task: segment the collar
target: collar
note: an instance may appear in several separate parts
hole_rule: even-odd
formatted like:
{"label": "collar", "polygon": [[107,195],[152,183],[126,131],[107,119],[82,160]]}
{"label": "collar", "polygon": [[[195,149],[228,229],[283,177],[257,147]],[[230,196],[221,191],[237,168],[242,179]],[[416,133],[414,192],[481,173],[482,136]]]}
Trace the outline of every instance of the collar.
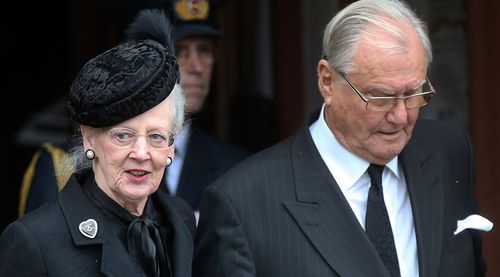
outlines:
{"label": "collar", "polygon": [[[309,128],[313,140],[321,156],[334,178],[337,182],[342,191],[348,190],[359,180],[369,167],[370,162],[354,154],[339,143],[335,136],[326,123],[324,119],[324,103],[323,105],[318,118]],[[385,165],[399,180],[400,176],[398,162],[398,158],[397,156]]]}
{"label": "collar", "polygon": [[176,136],[175,145],[175,151],[176,156],[178,156],[183,157],[186,152],[188,140],[188,138],[191,133],[191,123],[186,123]]}

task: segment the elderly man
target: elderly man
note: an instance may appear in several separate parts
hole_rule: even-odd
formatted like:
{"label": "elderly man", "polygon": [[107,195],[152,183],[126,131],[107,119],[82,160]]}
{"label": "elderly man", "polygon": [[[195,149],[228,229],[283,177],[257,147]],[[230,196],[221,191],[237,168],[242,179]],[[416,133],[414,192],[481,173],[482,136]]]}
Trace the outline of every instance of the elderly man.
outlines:
{"label": "elderly man", "polygon": [[[202,199],[200,220],[195,241],[193,276],[455,276],[485,276],[479,230],[489,230],[492,223],[479,215],[472,193],[475,172],[471,145],[467,133],[442,123],[418,120],[419,109],[427,104],[436,93],[427,77],[428,66],[432,59],[431,48],[425,25],[403,1],[387,0],[359,0],[341,10],[325,28],[323,43],[323,57],[317,65],[318,87],[325,103],[293,137],[253,156],[231,170],[207,189]],[[467,227],[457,229],[462,224]]]}

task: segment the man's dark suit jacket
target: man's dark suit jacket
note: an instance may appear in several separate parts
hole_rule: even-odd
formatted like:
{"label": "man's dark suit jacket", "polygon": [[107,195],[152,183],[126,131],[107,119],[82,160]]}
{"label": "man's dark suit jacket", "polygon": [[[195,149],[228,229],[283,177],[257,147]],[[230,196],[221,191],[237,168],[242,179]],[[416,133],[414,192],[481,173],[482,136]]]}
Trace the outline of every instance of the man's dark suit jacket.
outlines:
{"label": "man's dark suit jacket", "polygon": [[[67,184],[59,194],[57,200],[47,204],[21,218],[7,226],[0,238],[0,276],[134,276],[141,276],[132,259],[127,252],[126,248],[117,236],[104,215],[87,196],[77,178],[73,175]],[[195,227],[194,214],[188,204],[182,200],[172,197],[162,192],[156,192],[152,196],[161,214],[166,216],[172,228],[171,243],[172,253],[168,253],[173,263],[171,264],[173,276],[179,276],[190,277]],[[79,230],[79,224],[89,219],[97,220],[98,228],[96,236],[92,239],[85,237]]]}
{"label": "man's dark suit jacket", "polygon": [[207,133],[199,128],[192,126],[188,139],[187,147],[179,181],[176,195],[190,203],[194,210],[198,210],[200,203],[203,190],[225,172],[239,162],[250,155],[250,152],[234,145],[223,142]]}
{"label": "man's dark suit jacket", "polygon": [[[193,276],[236,276],[240,277],[251,276],[268,277],[287,276],[375,276],[380,277],[389,275],[334,179],[322,159],[311,137],[308,123],[304,125],[295,136],[251,157],[231,170],[207,189],[202,199],[200,220],[197,231],[193,269]],[[441,276],[445,277],[484,276],[485,267],[481,252],[481,244],[478,232],[468,229],[454,236],[458,221],[478,212],[473,196],[473,185],[475,178],[472,148],[467,134],[443,124],[427,121],[419,121],[416,125],[411,140],[399,156],[400,163],[404,171],[412,207],[417,243],[419,273],[421,277]],[[309,124],[316,119],[317,115],[312,117]]]}

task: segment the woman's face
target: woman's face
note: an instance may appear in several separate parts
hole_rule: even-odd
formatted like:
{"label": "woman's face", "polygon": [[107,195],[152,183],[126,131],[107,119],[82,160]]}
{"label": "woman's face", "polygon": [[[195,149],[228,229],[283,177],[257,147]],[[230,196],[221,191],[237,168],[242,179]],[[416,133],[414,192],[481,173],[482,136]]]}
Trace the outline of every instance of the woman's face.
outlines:
{"label": "woman's face", "polygon": [[158,189],[164,173],[168,157],[174,159],[174,145],[170,145],[169,139],[173,120],[171,99],[169,97],[153,108],[137,116],[108,128],[94,128],[86,126],[82,126],[85,149],[93,149],[97,156],[93,161],[93,167],[96,181],[100,188],[110,197],[133,214],[141,215],[148,196]]}

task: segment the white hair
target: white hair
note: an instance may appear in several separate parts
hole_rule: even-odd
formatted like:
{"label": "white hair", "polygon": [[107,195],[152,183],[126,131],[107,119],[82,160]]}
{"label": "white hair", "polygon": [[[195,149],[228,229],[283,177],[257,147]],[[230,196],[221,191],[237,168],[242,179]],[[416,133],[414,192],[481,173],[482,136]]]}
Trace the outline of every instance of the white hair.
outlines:
{"label": "white hair", "polygon": [[422,44],[427,64],[432,63],[432,52],[430,40],[427,31],[427,27],[410,8],[404,1],[390,0],[359,0],[346,7],[334,16],[325,28],[323,39],[323,55],[337,72],[350,73],[356,70],[352,61],[353,57],[357,50],[357,46],[362,38],[372,43],[371,35],[367,32],[368,27],[377,27],[385,31],[395,39],[395,41],[380,42],[376,42],[377,47],[381,47],[390,51],[399,52],[404,51],[409,44],[409,36],[402,28],[402,23],[414,28]]}

